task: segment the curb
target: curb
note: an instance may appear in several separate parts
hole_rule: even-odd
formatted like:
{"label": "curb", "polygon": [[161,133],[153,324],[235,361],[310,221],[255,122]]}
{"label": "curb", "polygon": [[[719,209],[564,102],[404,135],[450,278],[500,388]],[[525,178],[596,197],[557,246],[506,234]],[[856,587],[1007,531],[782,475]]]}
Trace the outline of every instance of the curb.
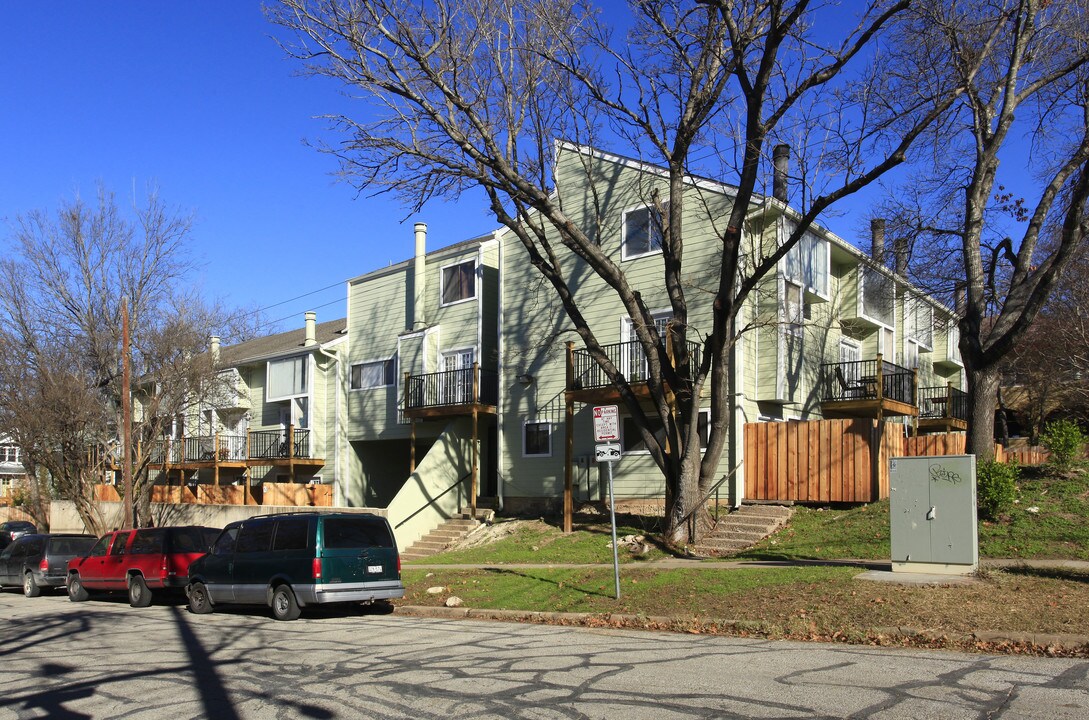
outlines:
{"label": "curb", "polygon": [[[396,613],[407,616],[446,619],[466,619],[545,624],[591,626],[597,627],[608,626],[624,629],[641,629],[692,633],[704,629],[742,636],[760,636],[760,624],[749,621],[698,619],[685,619],[668,616],[650,616],[616,613],[595,614],[591,613],[485,609],[458,607],[405,605],[396,607]],[[929,644],[961,646],[986,645],[1005,649],[1024,648],[1051,654],[1056,652],[1089,651],[1089,635],[977,630],[973,632],[953,635],[908,627],[873,627],[862,637],[854,639],[855,644],[880,644],[881,640],[902,641]],[[838,635],[827,638],[831,641],[848,642],[848,638]]]}

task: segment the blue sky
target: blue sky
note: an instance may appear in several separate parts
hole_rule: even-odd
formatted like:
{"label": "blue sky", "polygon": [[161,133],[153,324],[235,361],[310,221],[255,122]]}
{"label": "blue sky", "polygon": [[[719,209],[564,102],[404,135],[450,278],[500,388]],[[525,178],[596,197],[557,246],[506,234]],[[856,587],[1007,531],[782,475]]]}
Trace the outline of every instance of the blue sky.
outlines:
{"label": "blue sky", "polygon": [[[413,222],[429,223],[429,248],[436,248],[490,231],[496,226],[482,200],[469,194],[456,204],[436,202],[412,217],[391,197],[366,198],[333,177],[337,161],[304,145],[304,141],[337,140],[315,116],[349,107],[331,81],[295,76],[297,67],[270,37],[277,30],[266,21],[256,0],[161,2],[118,0],[98,3],[22,2],[5,6],[0,53],[0,240],[7,241],[14,216],[35,209],[52,210],[78,193],[92,198],[99,181],[127,202],[155,184],[165,200],[196,215],[193,253],[205,266],[197,281],[205,296],[222,298],[228,305],[267,308],[267,319],[285,321],[270,330],[299,327],[305,310],[316,309],[320,321],[344,315],[345,280],[411,256]],[[862,196],[840,207],[843,212],[824,221],[844,238],[858,244],[866,201]]]}
{"label": "blue sky", "polygon": [[[296,67],[270,37],[275,29],[265,20],[258,2],[191,0],[170,3],[123,1],[103,3],[16,2],[5,6],[0,59],[0,237],[7,242],[13,217],[34,209],[51,210],[78,194],[91,199],[100,180],[126,204],[154,183],[166,201],[196,215],[193,252],[205,265],[199,281],[206,296],[222,297],[229,305],[268,307],[268,319],[288,318],[278,329],[301,326],[303,311],[317,308],[319,321],[343,316],[346,279],[409,257],[413,250],[412,224],[419,220],[429,223],[429,247],[435,248],[490,231],[494,226],[481,203],[466,199],[456,205],[439,203],[404,221],[406,210],[390,199],[367,199],[333,178],[337,162],[302,143],[329,137],[318,116],[346,103],[332,83],[294,76]],[[336,286],[293,302],[279,303],[331,285]]]}

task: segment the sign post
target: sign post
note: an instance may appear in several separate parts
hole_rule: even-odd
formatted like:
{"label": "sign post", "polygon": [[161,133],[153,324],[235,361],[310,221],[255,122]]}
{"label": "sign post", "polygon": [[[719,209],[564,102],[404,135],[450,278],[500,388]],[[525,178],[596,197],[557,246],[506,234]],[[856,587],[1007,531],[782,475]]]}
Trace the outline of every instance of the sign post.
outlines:
{"label": "sign post", "polygon": [[593,410],[594,427],[596,447],[594,460],[605,465],[609,496],[614,573],[615,596],[618,601],[621,595],[620,584],[615,509],[615,499],[613,481],[613,462],[621,457],[621,446],[614,442],[620,440],[618,406],[595,406]]}

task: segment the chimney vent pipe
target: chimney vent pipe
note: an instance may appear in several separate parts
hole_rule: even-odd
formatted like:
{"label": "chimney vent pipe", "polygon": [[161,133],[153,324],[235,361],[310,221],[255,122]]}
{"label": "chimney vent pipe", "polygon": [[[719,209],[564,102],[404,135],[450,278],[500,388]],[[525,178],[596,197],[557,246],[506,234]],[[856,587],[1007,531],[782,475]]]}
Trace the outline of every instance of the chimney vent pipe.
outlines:
{"label": "chimney vent pipe", "polygon": [[774,168],[773,179],[773,197],[783,203],[787,203],[788,188],[788,178],[790,155],[790,146],[786,144],[777,144],[773,150],[773,164]]}

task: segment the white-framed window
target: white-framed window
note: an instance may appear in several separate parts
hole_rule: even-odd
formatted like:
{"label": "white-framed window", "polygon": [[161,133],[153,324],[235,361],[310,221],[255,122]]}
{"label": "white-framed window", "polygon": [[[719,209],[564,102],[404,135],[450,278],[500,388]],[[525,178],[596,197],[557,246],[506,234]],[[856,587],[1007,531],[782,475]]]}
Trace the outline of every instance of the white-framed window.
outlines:
{"label": "white-framed window", "polygon": [[269,361],[267,367],[267,378],[266,399],[270,401],[285,400],[306,395],[308,390],[307,376],[309,356],[303,355],[285,359]]}
{"label": "white-framed window", "polygon": [[863,264],[860,268],[859,282],[861,286],[859,296],[862,316],[882,325],[893,326],[895,318],[895,284],[893,280],[878,269]]}
{"label": "white-framed window", "polygon": [[919,367],[919,357],[920,347],[918,343],[910,339],[905,339],[905,349],[903,361],[903,366],[908,369],[914,369]]}
{"label": "white-framed window", "polygon": [[18,463],[20,454],[19,447],[16,445],[12,445],[0,445],[0,462],[9,463]]}
{"label": "white-framed window", "polygon": [[663,236],[663,225],[661,213],[657,209],[647,206],[643,206],[628,210],[623,214],[622,237],[622,260],[632,259],[661,252]]}
{"label": "white-framed window", "polygon": [[782,312],[783,331],[785,335],[799,338],[803,335],[805,316],[805,308],[802,287],[792,282],[786,281],[784,285]]}
{"label": "white-framed window", "polygon": [[523,457],[550,457],[552,453],[552,423],[545,421],[526,421],[523,425]]}
{"label": "white-framed window", "polygon": [[[822,298],[828,298],[829,294],[830,258],[828,241],[809,230],[786,255],[783,261],[783,274],[788,280],[801,285],[810,292]],[[784,220],[782,230],[782,242],[786,241],[796,228],[796,222]]]}
{"label": "white-framed window", "polygon": [[448,305],[468,300],[476,297],[476,260],[469,260],[457,264],[442,267],[440,272],[441,278],[441,305]]}
{"label": "white-framed window", "polygon": [[879,335],[879,343],[878,352],[882,354],[884,360],[892,361],[895,356],[895,332],[890,328],[881,328]]}
{"label": "white-framed window", "polygon": [[910,295],[905,299],[904,315],[905,337],[917,343],[917,350],[924,351],[930,351],[933,347],[933,332],[934,324],[933,307],[921,298]]}
{"label": "white-framed window", "polygon": [[[621,425],[621,437],[622,453],[627,454],[648,454],[649,452],[634,420],[631,416],[624,416]],[[697,432],[699,437],[701,449],[705,448],[709,437],[709,425],[710,411],[706,409],[700,409],[697,424]],[[648,421],[651,425],[652,431],[659,442],[664,442],[666,432],[657,418],[648,416]]]}
{"label": "white-framed window", "polygon": [[396,384],[396,357],[364,362],[351,365],[350,374],[350,388],[354,390],[384,387]]}

